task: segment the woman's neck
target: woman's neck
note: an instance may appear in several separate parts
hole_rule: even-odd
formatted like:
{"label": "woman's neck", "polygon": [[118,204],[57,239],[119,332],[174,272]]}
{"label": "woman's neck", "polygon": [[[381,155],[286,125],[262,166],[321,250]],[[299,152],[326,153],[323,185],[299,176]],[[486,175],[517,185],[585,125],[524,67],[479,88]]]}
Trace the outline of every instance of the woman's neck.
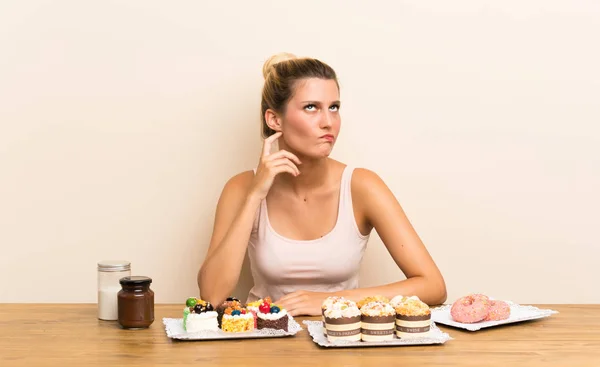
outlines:
{"label": "woman's neck", "polygon": [[330,172],[331,168],[330,159],[326,157],[318,159],[310,159],[307,157],[298,156],[302,163],[303,164],[297,165],[300,172],[299,176],[293,176],[289,174],[278,175],[276,178],[276,184],[281,189],[292,192],[296,197],[306,197],[308,193],[313,193],[321,188],[326,187],[330,179]]}

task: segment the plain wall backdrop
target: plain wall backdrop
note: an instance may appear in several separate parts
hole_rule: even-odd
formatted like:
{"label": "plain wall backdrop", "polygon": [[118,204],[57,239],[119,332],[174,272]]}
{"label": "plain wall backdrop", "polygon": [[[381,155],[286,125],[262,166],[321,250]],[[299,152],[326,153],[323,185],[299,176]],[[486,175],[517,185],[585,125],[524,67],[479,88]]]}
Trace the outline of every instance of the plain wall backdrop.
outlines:
{"label": "plain wall backdrop", "polygon": [[[263,62],[272,54],[284,51],[318,58],[332,65],[341,78],[342,132],[332,158],[377,172],[392,189],[445,276],[450,301],[471,291],[524,303],[599,303],[598,281],[600,184],[600,1],[511,0],[507,1],[305,1],[300,4],[281,1],[9,1],[0,3],[0,302],[96,302],[96,262],[107,259],[131,260],[134,275],[152,276],[157,303],[182,303],[188,295],[197,295],[196,276],[211,234],[216,202],[224,184],[234,174],[255,167],[260,152],[259,109]],[[361,285],[370,286],[404,278],[374,232],[361,269]],[[236,295],[246,297],[250,281],[247,268]]]}

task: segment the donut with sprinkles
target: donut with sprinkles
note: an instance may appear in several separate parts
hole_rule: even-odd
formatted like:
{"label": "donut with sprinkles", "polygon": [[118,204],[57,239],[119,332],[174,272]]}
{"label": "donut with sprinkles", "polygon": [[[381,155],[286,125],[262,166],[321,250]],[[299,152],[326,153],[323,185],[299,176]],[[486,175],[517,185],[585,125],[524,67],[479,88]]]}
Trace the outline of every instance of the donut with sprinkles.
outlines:
{"label": "donut with sprinkles", "polygon": [[485,320],[489,313],[490,309],[490,301],[487,296],[479,294],[470,294],[455,301],[451,308],[451,316],[455,321],[463,323],[476,323]]}

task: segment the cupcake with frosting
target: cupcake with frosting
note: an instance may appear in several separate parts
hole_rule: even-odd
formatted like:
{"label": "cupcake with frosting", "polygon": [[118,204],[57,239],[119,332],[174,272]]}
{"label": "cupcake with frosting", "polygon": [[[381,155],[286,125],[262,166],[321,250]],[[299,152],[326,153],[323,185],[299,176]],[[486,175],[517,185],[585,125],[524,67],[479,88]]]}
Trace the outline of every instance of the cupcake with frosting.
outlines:
{"label": "cupcake with frosting", "polygon": [[323,334],[327,335],[326,329],[325,312],[328,308],[332,307],[333,304],[339,301],[345,299],[342,297],[336,296],[332,296],[327,298],[322,302],[321,308],[322,312]]}
{"label": "cupcake with frosting", "polygon": [[374,301],[365,304],[360,308],[361,314],[361,339],[367,342],[374,341],[376,342],[394,339],[395,322],[396,314],[395,309],[388,303]]}
{"label": "cupcake with frosting", "polygon": [[332,342],[341,341],[361,341],[361,313],[355,302],[343,299],[345,300],[339,300],[326,309],[324,316],[325,317],[326,329],[328,340]]}
{"label": "cupcake with frosting", "polygon": [[429,306],[423,302],[416,296],[410,297],[401,297],[397,299],[392,299],[392,303],[396,304],[395,308],[396,314],[396,334],[398,338],[405,339],[420,338],[428,335],[430,330],[431,322],[431,312]]}
{"label": "cupcake with frosting", "polygon": [[360,310],[365,305],[372,302],[389,303],[390,301],[389,299],[383,296],[379,295],[374,295],[376,296],[369,296],[362,299],[358,302],[357,301],[357,306]]}

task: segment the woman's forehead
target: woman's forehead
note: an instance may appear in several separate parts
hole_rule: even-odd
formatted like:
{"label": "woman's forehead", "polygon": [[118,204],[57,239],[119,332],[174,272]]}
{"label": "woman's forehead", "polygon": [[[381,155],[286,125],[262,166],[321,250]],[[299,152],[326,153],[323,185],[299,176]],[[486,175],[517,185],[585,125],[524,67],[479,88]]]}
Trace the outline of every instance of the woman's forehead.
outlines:
{"label": "woman's forehead", "polygon": [[339,91],[335,80],[315,78],[309,78],[298,81],[295,87],[295,92],[291,100],[300,101],[314,101],[327,102],[334,101],[339,99]]}

